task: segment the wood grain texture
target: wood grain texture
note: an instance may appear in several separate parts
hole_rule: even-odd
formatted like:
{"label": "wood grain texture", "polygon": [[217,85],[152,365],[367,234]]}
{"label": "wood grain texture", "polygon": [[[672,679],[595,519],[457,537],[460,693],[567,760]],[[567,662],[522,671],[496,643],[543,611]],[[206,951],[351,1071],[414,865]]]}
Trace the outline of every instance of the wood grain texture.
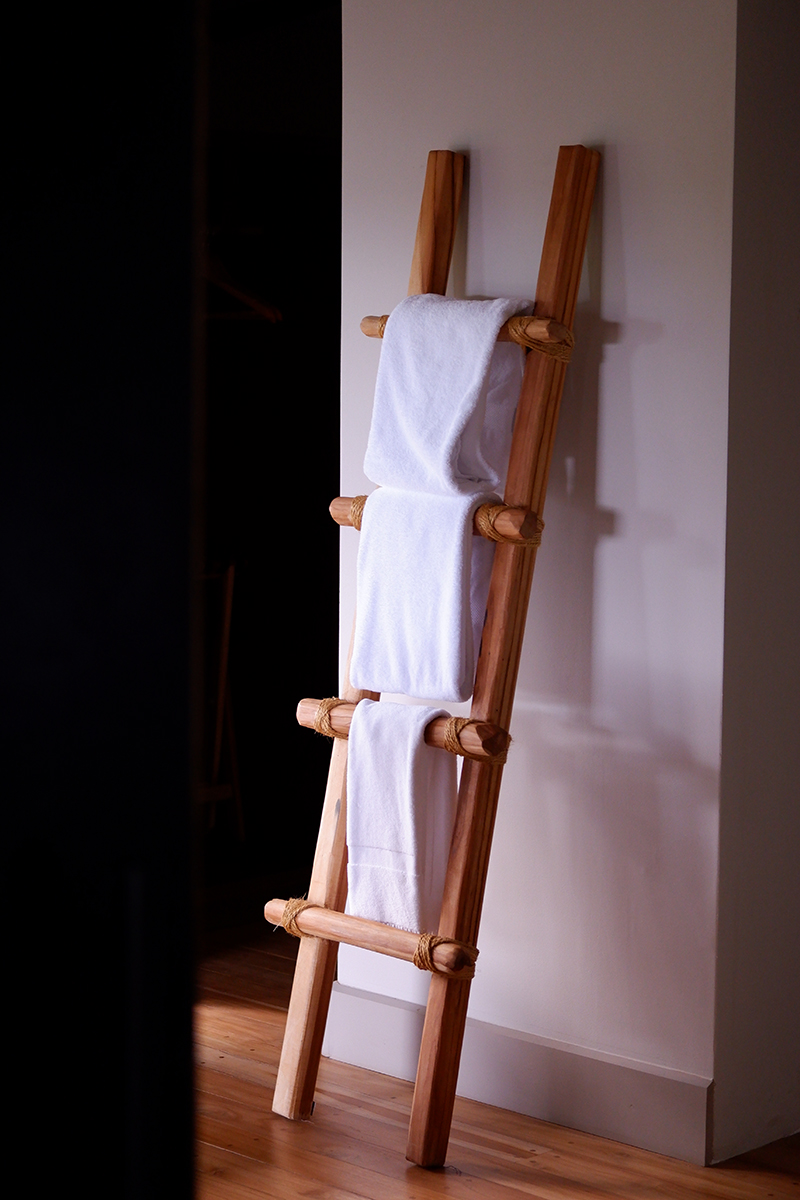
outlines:
{"label": "wood grain texture", "polygon": [[[272,1111],[293,1120],[307,1118],[313,1106],[316,1080],[336,965],[337,943],[319,939],[303,938],[299,952]],[[429,153],[408,294],[445,291],[455,235],[463,180],[464,157],[449,151],[433,151]],[[347,742],[338,740],[334,744],[308,899],[324,908],[343,911],[346,897],[346,780]],[[377,693],[353,689],[348,681],[349,657],[341,697],[355,703],[363,698],[380,699]]]}
{"label": "wood grain texture", "polygon": [[[433,976],[430,985],[407,1148],[409,1160],[425,1167],[441,1166],[445,1160],[469,995],[469,983]],[[535,549],[502,543],[496,550],[471,712],[471,716],[509,728],[536,553]],[[577,146],[560,148],[537,285],[535,312],[572,327],[599,158],[596,152]],[[446,881],[439,933],[476,945],[503,767],[467,760],[462,771],[457,816]],[[565,371],[563,363],[535,354],[528,354],[514,430],[505,499],[505,504],[542,513]]]}
{"label": "wood grain texture", "polygon": [[[513,508],[506,505],[495,517],[494,528],[503,538],[513,541],[523,541],[531,539],[537,532],[537,515],[526,508]],[[353,497],[335,497],[329,507],[330,514],[336,523],[344,527],[352,527],[352,507]],[[481,511],[496,507],[488,504],[479,506],[473,520],[473,533],[478,536],[483,535],[478,522]]]}
{"label": "wood grain texture", "polygon": [[465,159],[464,155],[445,150],[429,151],[407,295],[433,293],[445,295],[452,256],[462,191]]}
{"label": "wood grain texture", "polygon": [[[486,721],[465,726],[458,736],[464,753],[487,760],[505,754],[511,741],[509,733]],[[331,726],[340,737],[348,736],[356,705],[351,703],[336,704],[329,714]],[[446,729],[449,717],[437,717],[427,725],[424,731],[424,742],[431,747],[444,750],[446,746]],[[320,700],[315,698],[304,698],[298,704],[296,713],[298,724],[314,729]]]}
{"label": "wood grain texture", "polygon": [[[525,339],[550,343],[565,341],[569,330],[562,324],[550,318],[543,318],[531,316],[517,331],[508,321],[501,326],[497,336],[497,342],[514,342],[525,344]],[[360,323],[361,330],[367,337],[383,338],[389,314],[378,316],[365,316]]]}
{"label": "wood grain texture", "polygon": [[[337,943],[316,938],[302,939],[299,949],[273,1106],[274,1112],[291,1119],[304,1119],[310,1114],[313,1104],[316,1079],[336,965]],[[333,745],[326,792],[308,896],[309,900],[327,909],[343,910],[346,897],[346,783],[347,741],[336,740]],[[354,703],[363,698],[378,699],[377,694],[358,690],[350,686],[346,671],[342,697]]]}
{"label": "wood grain texture", "polygon": [[[363,948],[408,962],[414,961],[420,935],[378,922],[319,907],[314,907],[302,911],[296,918],[296,924],[302,933],[315,938],[322,938]],[[473,970],[475,957],[453,942],[435,946],[432,952],[432,959],[438,971],[450,976]],[[265,918],[274,925],[282,924],[286,900],[274,899],[265,905]]]}
{"label": "wood grain texture", "polygon": [[199,1200],[300,1200],[427,1200],[438,1196],[456,1200],[623,1200],[797,1200],[800,1195],[800,1137],[796,1136],[713,1168],[702,1168],[457,1097],[450,1141],[450,1166],[435,1172],[406,1164],[402,1154],[413,1088],[406,1082],[324,1059],[319,1074],[317,1106],[311,1121],[289,1122],[269,1111],[285,1017],[286,984],[297,943],[281,930],[273,934],[266,926],[246,943],[203,960],[198,973],[198,1001],[195,1008],[196,1194]]}

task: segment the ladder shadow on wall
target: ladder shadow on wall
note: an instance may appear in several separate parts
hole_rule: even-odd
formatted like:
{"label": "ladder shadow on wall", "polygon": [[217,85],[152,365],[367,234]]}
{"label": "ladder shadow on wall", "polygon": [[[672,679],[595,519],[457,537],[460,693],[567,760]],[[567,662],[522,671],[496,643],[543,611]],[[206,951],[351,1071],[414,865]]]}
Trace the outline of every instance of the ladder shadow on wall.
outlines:
{"label": "ladder shadow on wall", "polygon": [[[515,874],[515,904],[537,915],[525,954],[532,983],[517,1014],[519,984],[510,975],[505,986],[510,1027],[537,1029],[542,1035],[602,1046],[603,1015],[594,1018],[594,1030],[581,1026],[579,997],[587,987],[633,1014],[632,1046],[604,1048],[654,1056],[664,1032],[688,1023],[685,971],[702,968],[690,960],[713,914],[692,908],[690,879],[709,876],[707,827],[717,796],[718,772],[699,760],[691,744],[667,731],[658,708],[667,694],[677,707],[686,700],[648,656],[645,559],[655,543],[677,542],[679,536],[673,514],[638,509],[632,363],[639,349],[662,338],[663,326],[634,314],[619,323],[602,319],[601,245],[620,246],[622,219],[613,148],[601,147],[603,183],[598,191],[574,327],[576,346],[567,376],[548,489],[544,534],[531,600],[511,731],[513,738],[498,815],[497,844],[520,856]],[[598,649],[598,598],[607,605],[598,566],[609,538],[629,543],[620,563],[633,619],[620,636],[632,647],[627,669],[623,654],[609,667],[607,647]],[[603,393],[603,404],[616,406],[615,431],[624,430],[620,457],[630,473],[620,493],[632,500],[621,513],[598,504],[602,363],[614,354],[614,390]],[[489,873],[484,921],[484,971],[505,975],[503,913],[507,912],[508,860]],[[625,314],[625,282],[614,279],[613,293]],[[608,694],[621,700],[618,712],[603,706]],[[667,1032],[667,1040],[680,1045],[680,1035]],[[609,257],[624,265],[622,252]]]}

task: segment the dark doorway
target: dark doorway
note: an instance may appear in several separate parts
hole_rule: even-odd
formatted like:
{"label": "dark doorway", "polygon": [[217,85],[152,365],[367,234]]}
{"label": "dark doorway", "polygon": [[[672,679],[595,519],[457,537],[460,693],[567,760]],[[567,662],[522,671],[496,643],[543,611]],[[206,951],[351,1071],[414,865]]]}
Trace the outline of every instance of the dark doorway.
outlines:
{"label": "dark doorway", "polygon": [[[307,865],[322,787],[304,783],[315,753],[292,724],[293,705],[302,692],[335,687],[335,530],[309,524],[337,489],[339,5],[303,5],[302,26],[272,3],[202,5],[194,0],[144,0],[136,6],[16,6],[4,27],[5,83],[12,83],[4,141],[2,493],[4,906],[12,1014],[9,1144],[33,1170],[42,1195],[76,1183],[83,1196],[188,1197],[192,1191],[191,1018],[195,880],[240,880]],[[229,653],[246,839],[229,851],[213,846],[204,820],[192,849],[201,666],[201,577],[209,563],[234,557],[238,568]],[[283,322],[207,321],[201,250],[206,235],[230,270],[269,294]],[[212,114],[206,146],[198,113],[213,90],[242,113],[269,109],[232,122]],[[209,41],[212,76],[228,54],[228,82],[206,93],[198,74]],[[325,329],[308,334],[310,307],[326,311]],[[309,142],[313,112],[330,131]],[[210,189],[206,206],[198,189],[206,160]],[[208,421],[203,420],[202,381],[207,366]],[[224,834],[228,817],[221,802],[214,828]]]}
{"label": "dark doorway", "polygon": [[[235,563],[230,629],[229,678],[233,729],[238,770],[241,801],[208,805],[204,822],[205,926],[209,933],[262,919],[263,903],[273,895],[302,894],[308,883],[329,755],[326,742],[296,725],[294,709],[302,695],[329,695],[336,691],[338,580],[338,535],[326,509],[338,489],[341,136],[341,7],[338,0],[286,6],[239,0],[212,0],[209,25],[206,340],[206,482],[207,662],[214,668],[220,631],[216,580]],[[214,671],[210,671],[209,710],[214,706]]]}

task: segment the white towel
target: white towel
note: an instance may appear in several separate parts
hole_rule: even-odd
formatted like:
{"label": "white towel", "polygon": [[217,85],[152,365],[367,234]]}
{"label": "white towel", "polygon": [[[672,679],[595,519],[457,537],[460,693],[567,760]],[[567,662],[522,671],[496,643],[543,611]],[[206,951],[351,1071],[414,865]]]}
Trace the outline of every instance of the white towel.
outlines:
{"label": "white towel", "polygon": [[416,932],[437,931],[456,805],[456,757],[423,743],[424,727],[438,715],[448,715],[440,709],[364,700],[355,709],[349,733],[347,786],[348,913]]}
{"label": "white towel", "polygon": [[512,315],[531,307],[526,300],[457,301],[434,295],[410,296],[393,311],[386,326],[364,471],[382,487],[370,497],[364,511],[358,563],[357,617],[350,677],[355,686],[369,690],[461,702],[471,696],[494,547],[470,534],[474,509],[502,490],[524,361],[523,351],[513,343],[496,343],[499,327]]}
{"label": "white towel", "polygon": [[524,364],[523,350],[514,343],[496,343],[498,330],[509,317],[530,308],[530,301],[519,299],[461,301],[432,294],[407,297],[388,318],[381,352],[370,433],[364,466],[365,474],[377,484],[421,493],[465,495],[501,490],[508,462],[514,413]]}
{"label": "white towel", "polygon": [[349,676],[356,687],[435,700],[464,701],[472,693],[494,551],[493,543],[472,534],[473,514],[478,505],[497,496],[455,496],[423,495],[382,487],[371,494],[364,508],[358,555],[356,632]]}

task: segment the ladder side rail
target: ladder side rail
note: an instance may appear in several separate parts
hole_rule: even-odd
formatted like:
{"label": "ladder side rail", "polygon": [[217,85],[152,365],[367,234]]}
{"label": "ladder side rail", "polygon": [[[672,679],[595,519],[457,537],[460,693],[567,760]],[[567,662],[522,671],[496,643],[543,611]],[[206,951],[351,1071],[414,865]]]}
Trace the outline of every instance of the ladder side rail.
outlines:
{"label": "ladder side rail", "polygon": [[[273,1111],[290,1119],[307,1119],[311,1114],[338,951],[338,943],[307,936],[300,941],[273,1101]],[[346,794],[347,740],[334,740],[308,896],[311,902],[325,908],[343,911],[346,898]],[[354,703],[366,698],[377,700],[379,694],[355,689],[349,683],[349,653],[342,697]]]}
{"label": "ladder side rail", "polygon": [[[307,1119],[311,1113],[338,952],[338,943],[308,936],[300,942],[273,1102],[273,1111],[290,1119]],[[465,155],[447,151],[431,151],[428,157],[408,293],[445,292],[452,254],[463,182]],[[308,898],[313,903],[343,912],[346,898],[346,791],[347,741],[338,740],[334,742]],[[379,699],[378,693],[355,690],[349,683],[349,655],[341,697],[356,703],[363,698]]]}
{"label": "ladder side rail", "polygon": [[[469,982],[433,975],[431,980],[408,1138],[407,1158],[422,1166],[440,1166],[445,1162],[469,997]],[[471,715],[509,728],[536,553],[536,549],[500,544],[496,551]],[[551,317],[572,328],[599,155],[582,147],[560,148],[537,288],[536,315]],[[464,763],[439,934],[476,944],[503,767],[468,760]],[[542,512],[565,371],[564,365],[531,352],[528,356],[514,432],[505,503]]]}

